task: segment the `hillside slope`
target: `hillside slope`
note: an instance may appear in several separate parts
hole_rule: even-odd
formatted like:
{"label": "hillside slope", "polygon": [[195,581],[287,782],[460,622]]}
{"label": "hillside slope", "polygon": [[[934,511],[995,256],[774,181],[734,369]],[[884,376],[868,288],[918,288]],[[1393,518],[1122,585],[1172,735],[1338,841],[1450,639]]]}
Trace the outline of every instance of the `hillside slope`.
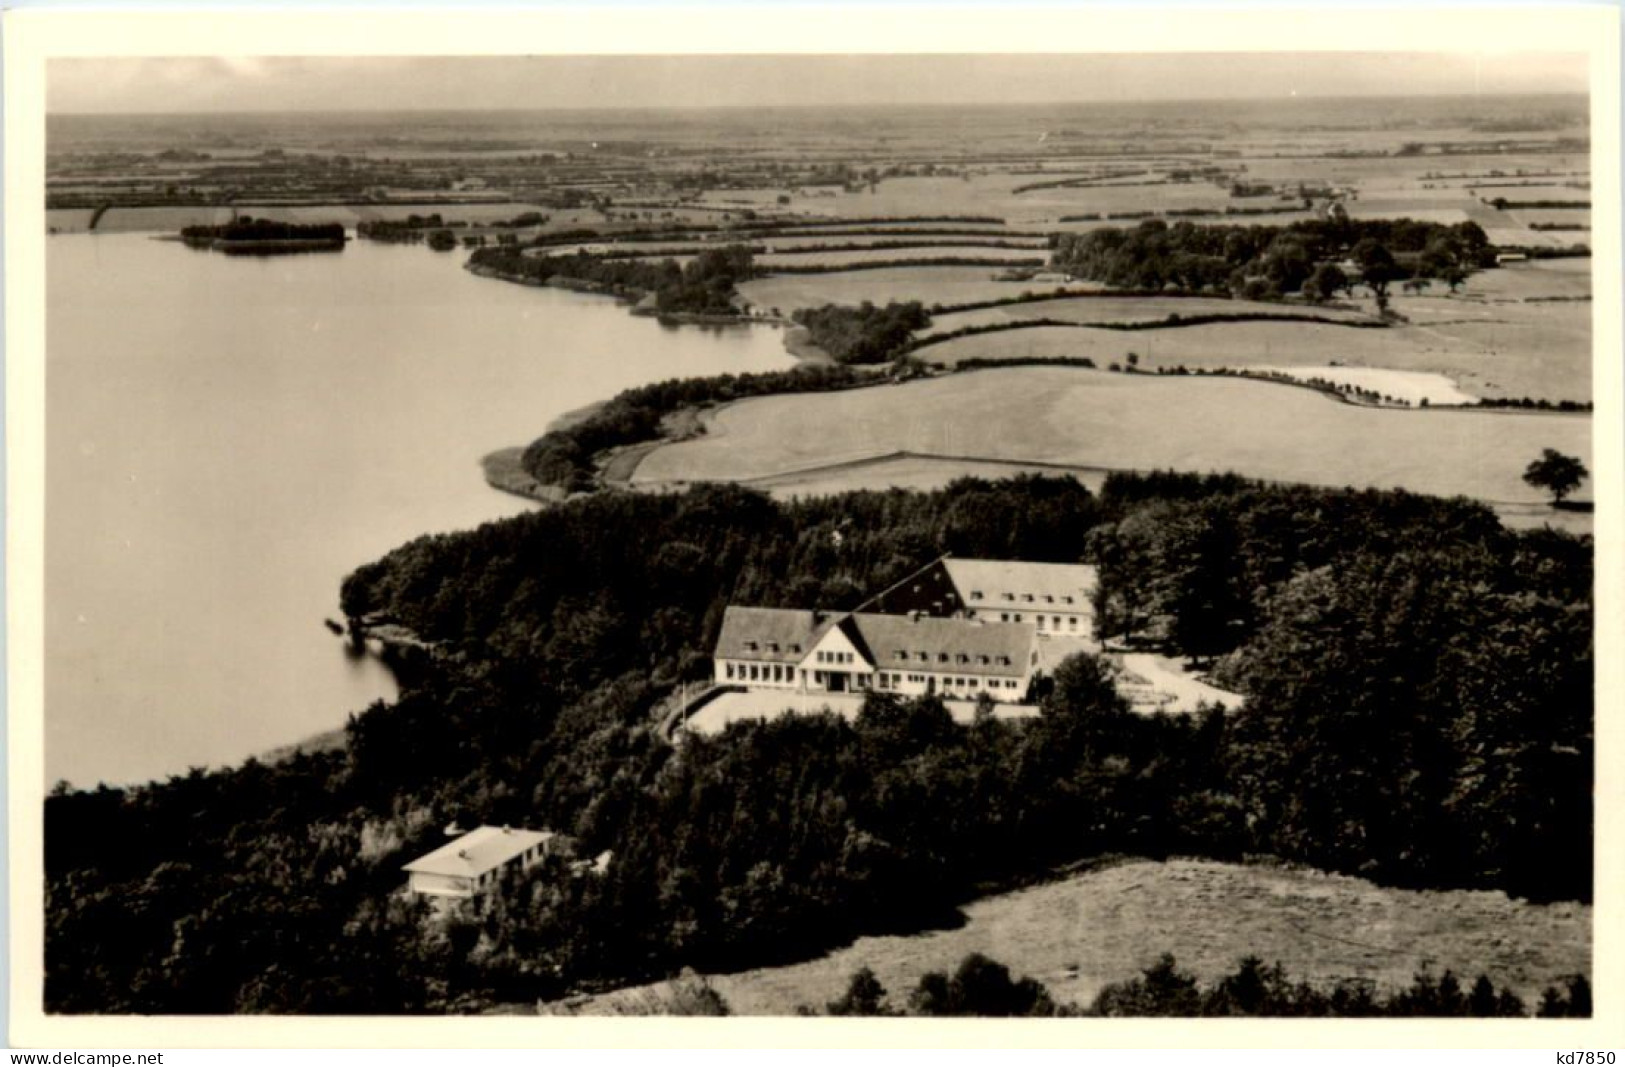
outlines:
{"label": "hillside slope", "polygon": [[[839,998],[853,972],[867,965],[898,1003],[927,970],[952,970],[967,953],[980,952],[1044,983],[1058,1002],[1088,1004],[1104,984],[1132,977],[1166,951],[1174,952],[1181,967],[1208,982],[1234,970],[1239,959],[1250,953],[1283,965],[1290,976],[1328,983],[1341,978],[1369,979],[1384,988],[1407,985],[1419,969],[1488,975],[1498,986],[1507,985],[1533,1006],[1544,987],[1562,975],[1590,970],[1591,908],[1576,904],[1530,905],[1496,892],[1419,892],[1384,888],[1360,879],[1305,870],[1193,860],[1134,861],[978,901],[964,908],[965,926],[908,937],[868,937],[816,961],[712,977],[711,983],[736,1014],[784,1015]],[[619,1014],[651,1000],[647,986],[549,1006],[548,1010],[586,1014]]]}

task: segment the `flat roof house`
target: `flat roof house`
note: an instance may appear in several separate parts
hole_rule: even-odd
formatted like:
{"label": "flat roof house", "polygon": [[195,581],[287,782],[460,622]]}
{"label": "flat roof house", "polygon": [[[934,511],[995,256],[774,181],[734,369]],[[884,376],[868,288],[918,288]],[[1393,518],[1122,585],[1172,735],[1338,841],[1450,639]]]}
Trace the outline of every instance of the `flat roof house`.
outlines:
{"label": "flat roof house", "polygon": [[409,877],[408,887],[412,892],[434,896],[468,898],[494,884],[504,868],[526,869],[538,862],[549,850],[554,833],[506,827],[481,826],[403,866]]}

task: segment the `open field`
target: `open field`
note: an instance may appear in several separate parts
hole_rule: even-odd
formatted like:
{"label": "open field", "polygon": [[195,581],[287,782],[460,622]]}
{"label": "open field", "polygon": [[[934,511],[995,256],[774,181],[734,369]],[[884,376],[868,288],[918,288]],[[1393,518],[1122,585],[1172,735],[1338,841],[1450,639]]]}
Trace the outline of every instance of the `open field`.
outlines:
{"label": "open field", "polygon": [[960,477],[976,477],[993,480],[1028,474],[1069,476],[1093,491],[1099,491],[1108,473],[1104,470],[1006,461],[946,458],[898,452],[861,458],[844,464],[822,465],[812,469],[750,479],[749,484],[781,499],[825,496],[852,491],[897,489],[932,490],[940,488]]}
{"label": "open field", "polygon": [[1160,322],[1171,315],[1190,316],[1213,315],[1313,315],[1329,319],[1370,322],[1372,317],[1356,309],[1211,298],[1154,297],[1094,297],[1037,301],[933,316],[932,324],[917,335],[926,337],[970,327],[997,323],[1048,319],[1082,323]]}
{"label": "open field", "polygon": [[[688,254],[737,242],[764,247],[764,255],[804,250],[815,251],[829,245],[884,246],[902,243],[912,246],[1005,250],[1004,245],[1018,245],[1029,254],[1048,254],[1048,240],[1043,238],[921,233],[917,236],[903,233],[844,230],[833,230],[829,232],[813,231],[789,235],[777,233],[736,236],[720,234],[709,240],[699,239],[662,240],[657,238],[638,240],[622,239],[613,243],[616,251],[641,252],[646,248],[659,251],[668,250]],[[898,253],[912,252],[911,247],[888,249]],[[894,229],[888,224],[881,229]]]}
{"label": "open field", "polygon": [[867,299],[877,304],[917,300],[925,304],[954,304],[1015,297],[1027,289],[1044,290],[1030,282],[993,281],[997,267],[964,266],[911,266],[838,273],[795,276],[787,275],[753,279],[738,286],[744,298],[758,307],[778,307],[787,312],[795,308],[816,307],[831,303],[856,305]]}
{"label": "open field", "polygon": [[[1591,213],[1589,209],[1528,209],[1516,208],[1509,211],[1522,224],[1528,226],[1550,224],[1582,227],[1574,239],[1578,241],[1587,240],[1585,232],[1590,229]],[[1559,233],[1564,231],[1547,231]]]}
{"label": "open field", "polygon": [[1383,397],[1389,397],[1413,406],[1456,406],[1477,404],[1477,399],[1459,390],[1451,380],[1441,375],[1426,372],[1393,370],[1388,368],[1356,367],[1259,366],[1254,369],[1264,373],[1281,374],[1300,382],[1320,380],[1372,391]]}
{"label": "open field", "polygon": [[[1044,984],[1059,1003],[1087,1005],[1105,984],[1133,978],[1165,952],[1173,952],[1181,968],[1209,982],[1231,972],[1247,954],[1281,964],[1292,977],[1327,984],[1342,979],[1366,979],[1385,991],[1408,985],[1419,970],[1454,971],[1468,986],[1480,972],[1513,989],[1532,1009],[1546,985],[1590,968],[1591,908],[1574,904],[1530,905],[1494,892],[1418,892],[1380,887],[1360,879],[1304,870],[1178,859],[1161,862],[1137,860],[973,902],[964,908],[964,926],[909,936],[865,937],[816,961],[711,977],[711,983],[737,1015],[790,1015],[803,1005],[819,1008],[842,995],[853,972],[868,966],[899,1004],[928,970],[952,971],[968,953],[980,952]],[[648,987],[620,990],[555,1010],[612,1015],[620,1004],[635,1003]]]}
{"label": "open field", "polygon": [[714,414],[704,437],[658,447],[639,466],[631,479],[638,484],[745,481],[903,452],[935,456],[1136,470],[1232,471],[1258,478],[1325,485],[1396,488],[1440,495],[1534,504],[1543,498],[1520,480],[1522,469],[1547,446],[1591,462],[1591,418],[1517,412],[1388,410],[1347,405],[1307,389],[1238,379],[1115,374],[1068,367],[1022,366],[830,394],[762,397],[729,405]]}
{"label": "open field", "polygon": [[1554,297],[1578,298],[1592,294],[1592,262],[1588,256],[1514,263],[1472,275],[1463,291],[1467,296],[1496,301],[1516,301]]}
{"label": "open field", "polygon": [[[726,190],[707,195],[707,202],[764,210],[775,206],[784,212],[856,217],[927,215],[982,215],[1001,218],[1014,227],[1048,223],[1062,215],[1088,213],[1202,209],[1222,212],[1226,206],[1267,207],[1277,202],[1275,197],[1233,199],[1227,190],[1205,182],[1169,184],[1104,184],[1014,191],[1023,186],[1067,179],[1070,175],[1019,174],[997,171],[953,177],[894,177],[881,181],[872,192],[865,186],[859,191],[823,190]],[[1123,168],[1148,166],[1143,160],[1122,161]],[[776,195],[789,195],[789,205],[776,206]]]}
{"label": "open field", "polygon": [[758,268],[771,270],[775,267],[830,266],[903,260],[969,259],[996,265],[1008,262],[1048,261],[1048,249],[1024,248],[1006,248],[970,245],[942,245],[928,248],[869,248],[844,251],[806,251],[758,254],[753,259]]}
{"label": "open field", "polygon": [[[1101,490],[1109,471],[1094,467],[1027,463],[966,458],[948,458],[901,452],[750,480],[746,483],[781,500],[835,495],[851,491],[932,490],[943,488],[960,477],[971,477],[994,480],[1028,474],[1069,477],[1094,492]],[[1493,505],[1499,520],[1509,528],[1525,529],[1549,526],[1577,535],[1590,535],[1594,530],[1593,513],[1583,510],[1555,510],[1544,502]]]}
{"label": "open field", "polygon": [[[1407,301],[1395,297],[1395,307],[1414,319],[1410,325],[1381,329],[1356,329],[1326,324],[1291,322],[1216,323],[1172,329],[1129,332],[1069,327],[1038,327],[958,338],[920,349],[918,358],[945,366],[968,360],[1089,357],[1102,367],[1137,352],[1142,369],[1161,367],[1324,366],[1335,363],[1442,374],[1469,395],[1488,398],[1523,397],[1581,401],[1591,400],[1590,305],[1583,303],[1489,305],[1425,297]],[[1425,301],[1426,314],[1411,312]]]}

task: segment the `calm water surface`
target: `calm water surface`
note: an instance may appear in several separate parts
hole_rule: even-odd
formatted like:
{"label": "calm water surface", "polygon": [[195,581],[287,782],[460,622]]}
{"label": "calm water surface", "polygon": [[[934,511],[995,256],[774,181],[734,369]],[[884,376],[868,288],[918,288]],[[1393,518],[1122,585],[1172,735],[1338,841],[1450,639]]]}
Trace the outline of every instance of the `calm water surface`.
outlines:
{"label": "calm water surface", "polygon": [[777,330],[665,328],[600,298],[475,278],[461,269],[463,254],[354,242],[342,253],[257,259],[198,252],[138,234],[48,238],[46,669],[46,781],[126,783],[226,763],[343,723],[348,713],[393,693],[392,681],[376,661],[350,658],[321,620],[337,616],[338,584],[349,570],[420,534],[466,528],[527,509],[527,503],[484,486],[477,461],[486,451],[531,440],[554,416],[636,384],[672,377],[787,367]]}

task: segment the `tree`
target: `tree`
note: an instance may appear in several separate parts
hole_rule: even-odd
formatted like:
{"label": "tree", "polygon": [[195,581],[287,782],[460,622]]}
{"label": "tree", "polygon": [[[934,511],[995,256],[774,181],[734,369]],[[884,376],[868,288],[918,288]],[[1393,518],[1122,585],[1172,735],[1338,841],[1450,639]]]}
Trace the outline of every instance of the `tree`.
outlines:
{"label": "tree", "polygon": [[1386,308],[1389,284],[1398,276],[1398,268],[1392,254],[1387,247],[1373,238],[1368,237],[1357,242],[1351,251],[1351,257],[1360,269],[1362,282],[1371,289],[1380,307]]}
{"label": "tree", "polygon": [[1201,1014],[1202,1001],[1196,977],[1178,969],[1174,955],[1165,953],[1138,978],[1104,987],[1093,1002],[1093,1013],[1107,1017],[1161,1016],[1166,1017],[1194,1017]]}
{"label": "tree", "polygon": [[887,1002],[887,991],[870,968],[864,966],[853,974],[846,992],[840,999],[830,1002],[826,1007],[828,1014],[834,1016],[883,1016],[895,1014]]}
{"label": "tree", "polygon": [[928,1016],[1030,1017],[1055,1015],[1055,1007],[1044,986],[1030,978],[1012,979],[1008,968],[978,953],[965,956],[952,978],[941,972],[930,972],[923,976],[911,998],[911,1006],[918,1015]]}
{"label": "tree", "polygon": [[1560,503],[1570,493],[1576,489],[1589,474],[1588,470],[1578,458],[1562,454],[1551,448],[1545,448],[1541,458],[1530,463],[1523,474],[1523,480],[1532,487],[1548,491],[1553,494],[1554,504]]}
{"label": "tree", "polygon": [[1313,302],[1317,303],[1330,299],[1339,291],[1348,288],[1349,281],[1345,273],[1336,263],[1322,262],[1315,269],[1313,273],[1303,287],[1303,294]]}

